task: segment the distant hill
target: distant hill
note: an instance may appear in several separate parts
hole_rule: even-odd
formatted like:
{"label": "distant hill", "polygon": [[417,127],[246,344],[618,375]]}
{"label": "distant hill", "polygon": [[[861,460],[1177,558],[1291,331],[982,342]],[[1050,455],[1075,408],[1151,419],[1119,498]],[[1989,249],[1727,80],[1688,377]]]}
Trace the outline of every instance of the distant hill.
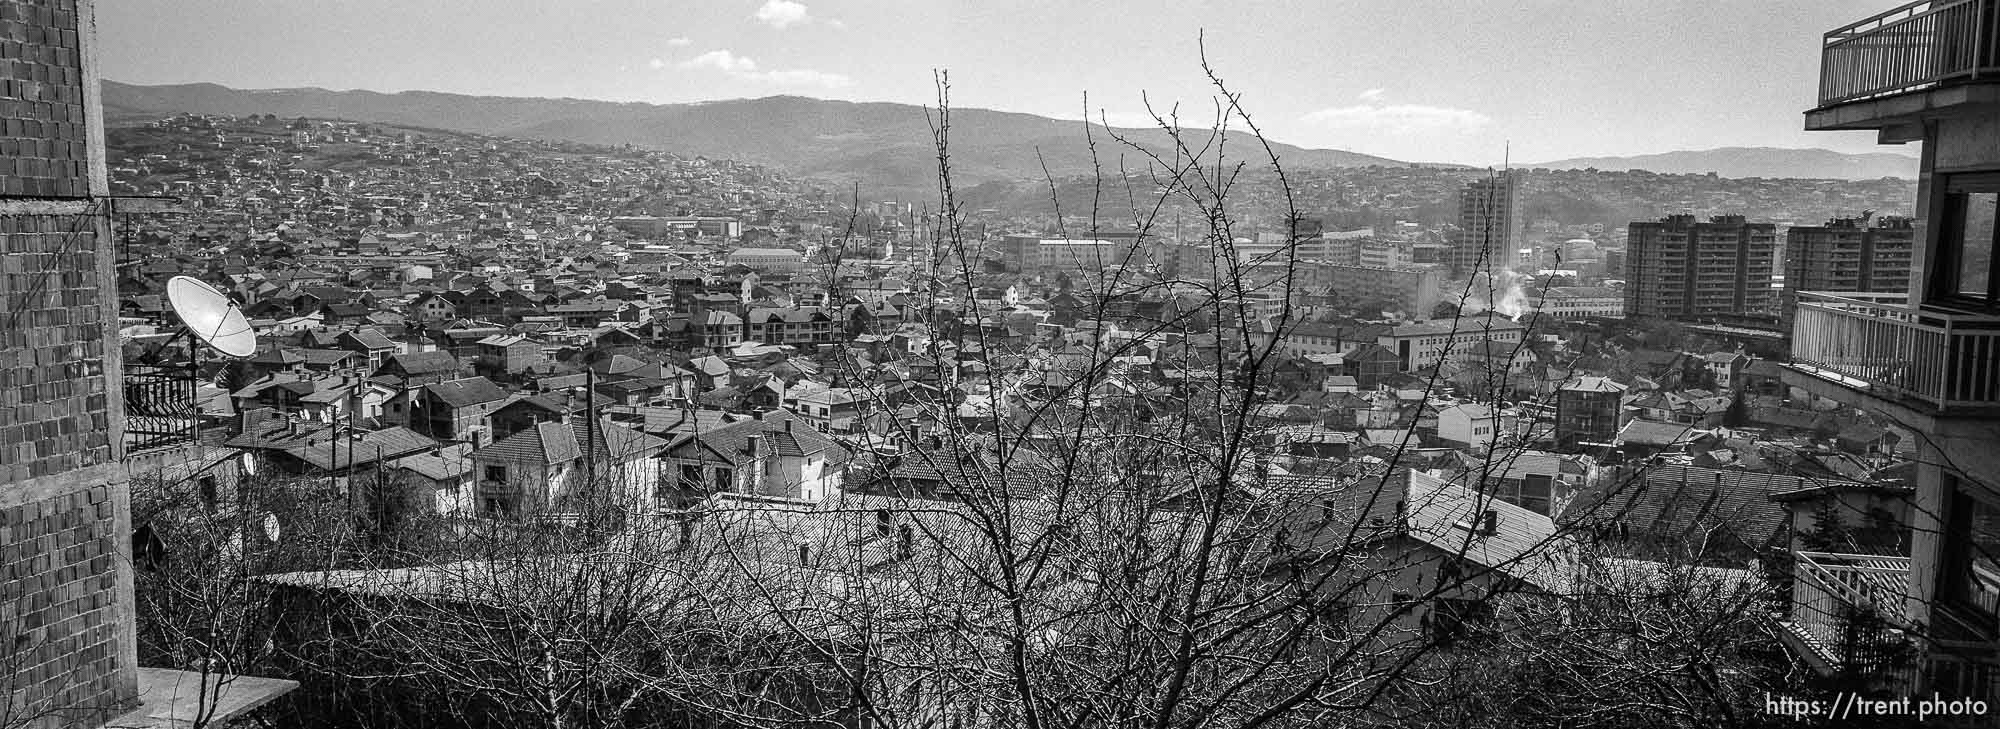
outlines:
{"label": "distant hill", "polygon": [[1580,169],[1595,168],[1608,171],[1643,170],[1665,174],[1704,174],[1713,172],[1722,177],[1747,178],[1875,179],[1885,177],[1916,179],[1919,161],[1912,156],[1890,153],[1846,154],[1823,149],[1798,149],[1759,147],[1726,147],[1716,149],[1621,157],[1576,158],[1540,163],[1517,165],[1524,168]]}
{"label": "distant hill", "polygon": [[[389,123],[522,138],[552,139],[612,145],[627,144],[677,153],[762,163],[801,174],[863,181],[881,189],[935,190],[936,158],[923,106],[835,101],[789,96],[665,105],[568,99],[490,97],[419,91],[392,93],[317,89],[238,90],[213,84],[143,86],[104,81],[104,106],[111,121],[149,119],[180,112],[231,115],[268,114]],[[1089,174],[1092,168],[1082,122],[979,109],[952,110],[952,168],[963,183],[1041,179],[1043,161],[1057,177]],[[1395,160],[1338,150],[1315,150],[1274,143],[1283,164],[1308,168],[1404,164]],[[1120,132],[1156,151],[1168,149],[1166,134],[1156,129]],[[1108,174],[1116,174],[1118,147],[1093,123]],[[1252,154],[1250,146],[1238,146],[1238,154]]]}

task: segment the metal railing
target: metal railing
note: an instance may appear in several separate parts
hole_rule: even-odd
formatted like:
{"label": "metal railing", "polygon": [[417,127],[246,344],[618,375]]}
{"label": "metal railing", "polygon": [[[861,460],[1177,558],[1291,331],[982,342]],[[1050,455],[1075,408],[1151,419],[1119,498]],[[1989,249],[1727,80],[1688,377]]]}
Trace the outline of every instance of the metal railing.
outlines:
{"label": "metal railing", "polygon": [[1910,90],[1950,80],[1972,79],[2000,72],[2000,53],[1996,53],[1995,42],[2000,36],[2000,13],[1995,12],[2000,0],[1919,0],[1825,33],[1820,74],[1819,103],[1823,106]]}
{"label": "metal railing", "polygon": [[123,397],[125,405],[125,446],[128,453],[175,446],[196,441],[199,432],[200,416],[198,409],[198,371],[190,364],[154,364],[125,361],[122,375]]}
{"label": "metal railing", "polygon": [[1940,410],[2000,407],[2000,315],[1959,313],[1907,306],[1905,294],[1799,292],[1793,328],[1792,365],[1798,369],[1888,398],[1919,401]]}
{"label": "metal railing", "polygon": [[[1896,633],[1911,627],[1904,614],[1910,574],[1908,557],[1825,553],[1800,551],[1795,553],[1790,623],[1798,631],[1804,634],[1829,661],[1857,668],[1866,668],[1892,682],[1905,683],[1915,678],[1914,666],[1890,658],[1896,654],[1888,648],[1898,639]],[[1860,630],[1858,621],[1871,616],[1886,632],[1873,634]]]}

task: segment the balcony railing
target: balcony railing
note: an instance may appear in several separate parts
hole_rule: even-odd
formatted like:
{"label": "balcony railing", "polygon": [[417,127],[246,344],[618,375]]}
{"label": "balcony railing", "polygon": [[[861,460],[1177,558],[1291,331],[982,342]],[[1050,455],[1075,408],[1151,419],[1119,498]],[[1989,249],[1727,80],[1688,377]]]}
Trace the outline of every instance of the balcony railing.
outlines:
{"label": "balcony railing", "polygon": [[188,364],[156,364],[124,362],[122,381],[126,415],[125,444],[128,453],[178,446],[196,441],[199,432],[200,416],[198,408],[198,370]]}
{"label": "balcony railing", "polygon": [[[1909,627],[1904,612],[1910,574],[1908,557],[1825,553],[1796,551],[1792,599],[1789,623],[1792,629],[1803,636],[1828,662],[1859,667],[1873,664],[1884,676],[1905,681],[1914,678],[1914,665],[1887,665],[1896,636],[1893,631]],[[1874,634],[1859,631],[1856,620],[1873,615],[1884,630]]]}
{"label": "balcony railing", "polygon": [[1904,294],[1799,292],[1792,336],[1792,368],[1885,398],[1919,403],[1939,412],[2000,407],[2000,315],[1966,314],[1906,306]]}
{"label": "balcony railing", "polygon": [[2000,36],[2000,13],[1995,12],[2000,0],[1918,0],[1827,33],[1824,38],[1818,103],[1823,106],[1918,89],[1927,85],[2000,73],[2000,54],[1995,51],[1995,39]]}

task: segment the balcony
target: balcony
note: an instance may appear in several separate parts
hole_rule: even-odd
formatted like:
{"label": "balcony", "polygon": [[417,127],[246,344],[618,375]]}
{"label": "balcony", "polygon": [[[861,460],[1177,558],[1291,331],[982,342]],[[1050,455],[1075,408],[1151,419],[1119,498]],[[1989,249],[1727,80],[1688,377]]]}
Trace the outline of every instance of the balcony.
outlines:
{"label": "balcony", "polygon": [[2000,315],[1970,314],[1907,306],[1905,294],[1803,292],[1799,293],[1792,335],[1792,360],[1787,369],[1884,401],[1894,402],[1926,415],[1989,415],[2000,410]]}
{"label": "balcony", "polygon": [[1996,54],[1996,0],[1915,1],[1826,33],[1823,42],[1819,95],[1820,107],[1906,92],[1955,81],[1976,79],[2000,71],[2000,54]]}
{"label": "balcony", "polygon": [[[1903,613],[1910,579],[1910,560],[1906,557],[1796,551],[1791,610],[1785,626],[1792,639],[1806,647],[1824,669],[1861,668],[1900,682],[1914,679],[1914,661],[1900,661],[1895,647],[1910,626]],[[1861,619],[1866,616],[1878,619],[1879,630],[1869,630]]]}

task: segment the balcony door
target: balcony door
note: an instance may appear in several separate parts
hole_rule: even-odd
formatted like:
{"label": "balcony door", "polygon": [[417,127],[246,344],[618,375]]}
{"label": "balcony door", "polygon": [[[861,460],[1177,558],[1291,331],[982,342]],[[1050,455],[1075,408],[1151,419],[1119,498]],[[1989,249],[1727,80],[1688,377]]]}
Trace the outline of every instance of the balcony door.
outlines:
{"label": "balcony door", "polygon": [[1995,269],[1996,219],[2000,219],[2000,172],[1951,175],[1945,178],[1939,218],[1939,245],[1936,269],[1932,273],[1925,303],[1983,311],[2000,310],[2000,273]]}

